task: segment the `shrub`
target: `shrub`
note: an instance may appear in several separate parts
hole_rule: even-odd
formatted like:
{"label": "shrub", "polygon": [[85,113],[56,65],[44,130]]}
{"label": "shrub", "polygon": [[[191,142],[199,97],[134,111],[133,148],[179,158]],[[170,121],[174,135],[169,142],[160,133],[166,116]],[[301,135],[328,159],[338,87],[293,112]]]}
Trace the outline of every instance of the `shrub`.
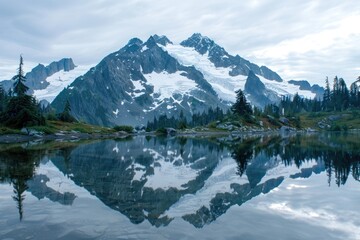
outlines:
{"label": "shrub", "polygon": [[160,134],[165,135],[167,134],[167,130],[164,128],[160,128],[156,130],[156,133]]}
{"label": "shrub", "polygon": [[123,131],[129,133],[133,133],[134,129],[132,126],[121,125],[119,126],[115,126],[112,128],[116,131]]}

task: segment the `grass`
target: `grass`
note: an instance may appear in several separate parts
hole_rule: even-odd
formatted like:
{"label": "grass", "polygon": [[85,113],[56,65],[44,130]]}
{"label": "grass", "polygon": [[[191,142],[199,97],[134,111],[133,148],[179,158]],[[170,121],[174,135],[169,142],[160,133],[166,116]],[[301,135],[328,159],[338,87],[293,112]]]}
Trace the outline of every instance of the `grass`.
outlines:
{"label": "grass", "polygon": [[[91,134],[94,133],[107,134],[114,133],[115,129],[98,126],[91,125],[83,123],[71,123],[58,121],[48,120],[46,125],[44,126],[34,126],[28,127],[28,129],[32,129],[47,134],[53,134],[61,131],[68,132],[74,131],[82,133],[87,133]],[[19,129],[15,129],[4,127],[0,127],[0,135],[11,134],[23,134]]]}
{"label": "grass", "polygon": [[23,134],[20,130],[16,129],[9,128],[0,126],[0,135],[11,134]]}
{"label": "grass", "polygon": [[328,118],[328,117],[333,115],[337,115],[341,116],[341,118],[337,120],[333,121],[328,121],[328,122],[331,126],[331,130],[343,130],[360,129],[360,111],[355,111],[332,112],[309,113],[305,113],[300,115],[300,120],[301,128],[311,128],[321,130],[318,126],[318,122]]}
{"label": "grass", "polygon": [[45,127],[47,128],[44,130],[49,131],[55,133],[55,132],[64,131],[71,132],[69,131],[74,131],[84,133],[111,133],[115,132],[113,129],[104,127],[91,125],[83,123],[72,123],[57,121],[48,121],[47,125]]}

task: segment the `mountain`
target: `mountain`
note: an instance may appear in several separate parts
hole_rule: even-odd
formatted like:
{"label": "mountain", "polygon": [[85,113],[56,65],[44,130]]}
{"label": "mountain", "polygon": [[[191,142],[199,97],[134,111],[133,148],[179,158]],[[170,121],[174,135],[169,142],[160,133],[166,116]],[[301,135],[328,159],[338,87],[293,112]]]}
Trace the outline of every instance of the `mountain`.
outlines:
{"label": "mountain", "polygon": [[165,36],[153,35],[145,42],[137,38],[131,39],[126,46],[115,52],[108,55],[97,65],[75,80],[56,97],[51,106],[61,112],[67,99],[70,103],[73,115],[78,119],[93,124],[109,126],[125,124],[133,125],[145,124],[161,114],[178,117],[182,110],[186,118],[190,118],[192,113],[205,111],[210,107],[219,107],[225,110],[235,101],[235,90],[242,88],[252,104],[261,107],[269,103],[279,101],[282,95],[292,95],[296,93],[311,99],[316,95],[308,90],[303,90],[298,86],[285,81],[275,72],[264,66],[259,66],[237,55],[233,57],[211,39],[200,34],[194,34],[189,38],[179,44],[174,44]]}
{"label": "mountain", "polygon": [[[64,58],[58,61],[55,61],[46,66],[40,63],[29,72],[25,74],[26,80],[26,84],[29,88],[28,93],[34,95],[39,101],[44,100],[50,103],[61,91],[61,90],[67,86],[76,78],[88,70],[88,66],[81,66],[83,67],[76,66],[71,58]],[[13,80],[6,80],[1,82],[5,90],[9,91],[8,90],[13,87]]]}
{"label": "mountain", "polygon": [[104,58],[97,66],[91,69],[83,76],[78,78],[67,88],[63,90],[51,105],[60,112],[66,100],[69,99],[73,114],[76,118],[90,123],[109,126],[120,124],[143,124],[161,114],[178,115],[182,109],[185,116],[190,117],[192,113],[206,111],[210,106],[214,107],[218,106],[224,109],[228,107],[225,102],[221,101],[210,83],[205,79],[203,74],[193,66],[187,66],[182,64],[165,50],[162,44],[169,45],[170,41],[165,37],[154,36],[149,38],[145,43],[136,38],[130,40],[126,46]]}

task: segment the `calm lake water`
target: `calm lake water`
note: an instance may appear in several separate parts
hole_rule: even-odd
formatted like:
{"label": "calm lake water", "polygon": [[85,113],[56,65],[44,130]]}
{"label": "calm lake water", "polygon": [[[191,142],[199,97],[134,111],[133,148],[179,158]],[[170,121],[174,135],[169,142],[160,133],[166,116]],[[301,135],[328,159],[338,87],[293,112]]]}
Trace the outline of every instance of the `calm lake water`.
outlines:
{"label": "calm lake water", "polygon": [[317,134],[307,136],[299,135],[283,137],[277,136],[258,136],[213,138],[209,139],[136,137],[131,139],[111,140],[78,143],[74,142],[63,143],[53,142],[42,144],[0,145],[0,239],[247,239],[360,239],[360,134]]}

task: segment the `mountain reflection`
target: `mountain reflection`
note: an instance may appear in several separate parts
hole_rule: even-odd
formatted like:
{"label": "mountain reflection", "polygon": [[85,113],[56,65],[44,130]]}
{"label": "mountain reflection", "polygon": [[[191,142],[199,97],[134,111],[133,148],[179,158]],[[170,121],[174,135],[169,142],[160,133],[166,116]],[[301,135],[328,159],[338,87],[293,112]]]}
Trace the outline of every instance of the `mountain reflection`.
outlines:
{"label": "mountain reflection", "polygon": [[351,176],[359,182],[360,164],[360,145],[357,135],[316,134],[307,136],[299,135],[285,137],[269,135],[231,137],[212,139],[137,137],[127,140],[109,140],[64,147],[53,150],[31,150],[21,147],[1,151],[0,162],[0,181],[12,183],[14,190],[13,198],[19,210],[20,220],[23,215],[23,204],[25,193],[29,192],[40,200],[45,198],[66,205],[71,205],[76,199],[76,193],[66,192],[61,193],[46,185],[52,178],[45,173],[34,171],[49,161],[75,184],[84,188],[112,209],[125,215],[132,223],[137,224],[147,221],[157,227],[168,225],[174,218],[179,217],[199,228],[214,221],[234,205],[240,205],[262,194],[266,194],[281,185],[285,179],[308,178],[315,174],[326,172],[328,184],[344,185]]}

